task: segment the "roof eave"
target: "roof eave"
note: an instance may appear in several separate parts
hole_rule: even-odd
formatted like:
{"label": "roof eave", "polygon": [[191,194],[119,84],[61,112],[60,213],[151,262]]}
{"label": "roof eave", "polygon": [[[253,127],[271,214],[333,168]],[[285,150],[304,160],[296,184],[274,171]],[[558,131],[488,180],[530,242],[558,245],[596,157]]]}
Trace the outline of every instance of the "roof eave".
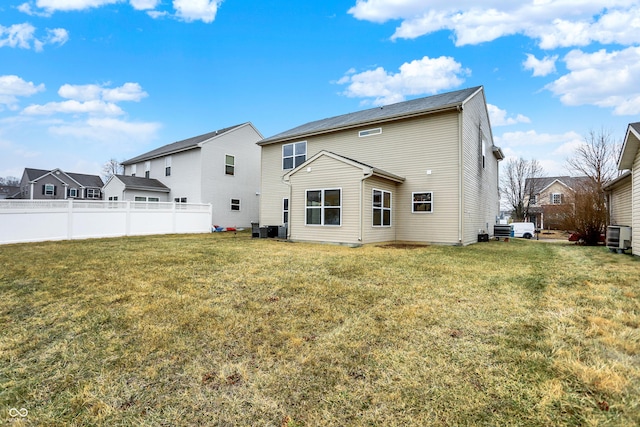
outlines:
{"label": "roof eave", "polygon": [[618,164],[618,169],[623,170],[632,169],[636,154],[640,145],[640,135],[631,124],[628,127],[623,146]]}

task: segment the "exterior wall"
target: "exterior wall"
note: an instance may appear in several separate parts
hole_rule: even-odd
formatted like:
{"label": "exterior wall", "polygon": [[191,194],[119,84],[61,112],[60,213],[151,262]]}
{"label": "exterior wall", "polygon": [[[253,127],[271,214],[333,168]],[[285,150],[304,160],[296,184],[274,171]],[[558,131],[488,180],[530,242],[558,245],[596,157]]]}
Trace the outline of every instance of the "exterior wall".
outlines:
{"label": "exterior wall", "polygon": [[[396,240],[397,218],[397,213],[398,205],[397,201],[399,192],[397,187],[402,185],[377,177],[372,177],[364,180],[363,207],[363,243],[390,242]],[[391,200],[391,227],[373,227],[373,189],[388,191],[392,193]]]}
{"label": "exterior wall", "polygon": [[632,253],[635,255],[640,255],[640,148],[635,154],[632,170],[632,217]]}
{"label": "exterior wall", "polygon": [[[450,111],[431,115],[362,127],[301,139],[307,141],[307,159],[323,149],[359,161],[405,178],[405,182],[397,185],[397,189],[394,193],[394,219],[396,240],[452,244],[459,243],[458,217],[459,207],[459,141],[458,111]],[[288,188],[280,179],[287,171],[282,170],[282,142],[263,146],[261,162],[262,168],[260,225],[278,225],[282,223],[282,199],[290,194]],[[432,191],[434,199],[434,213],[412,214],[412,192]],[[359,130],[382,127],[382,134],[362,137],[358,137]],[[296,142],[300,140],[290,140],[285,143]],[[498,208],[496,203],[494,219]]]}
{"label": "exterior wall", "polygon": [[119,201],[124,201],[126,195],[124,194],[125,186],[119,179],[113,177],[108,180],[103,189],[104,197],[105,200],[109,200],[109,197],[117,197]]}
{"label": "exterior wall", "polygon": [[609,200],[610,204],[610,224],[615,225],[623,225],[630,226],[632,223],[632,179],[626,179],[624,183],[621,184],[611,192]]}
{"label": "exterior wall", "polygon": [[[462,177],[463,193],[460,226],[462,230],[462,244],[469,244],[477,242],[479,232],[492,233],[499,213],[499,163],[492,151],[493,141],[483,92],[479,92],[464,104],[462,123],[463,166]],[[483,163],[483,140],[484,142],[484,166]]]}
{"label": "exterior wall", "polygon": [[[251,125],[247,124],[222,135],[204,144],[201,153],[202,170],[200,192],[200,202],[205,203],[211,203],[213,207],[213,222],[218,225],[225,226],[248,227],[259,219],[260,193],[260,147],[255,143],[263,138]],[[225,155],[233,155],[235,159],[234,175],[226,175],[225,170]],[[231,199],[240,199],[240,211],[231,210]],[[165,182],[166,186],[173,188],[169,183]]]}
{"label": "exterior wall", "polygon": [[[291,194],[289,209],[289,236],[290,240],[305,241],[336,242],[350,244],[361,244],[360,235],[360,208],[361,180],[364,176],[362,169],[353,166],[327,156],[322,156],[309,164],[307,168],[298,171],[290,176]],[[333,189],[341,188],[341,226],[306,225],[306,190]]]}

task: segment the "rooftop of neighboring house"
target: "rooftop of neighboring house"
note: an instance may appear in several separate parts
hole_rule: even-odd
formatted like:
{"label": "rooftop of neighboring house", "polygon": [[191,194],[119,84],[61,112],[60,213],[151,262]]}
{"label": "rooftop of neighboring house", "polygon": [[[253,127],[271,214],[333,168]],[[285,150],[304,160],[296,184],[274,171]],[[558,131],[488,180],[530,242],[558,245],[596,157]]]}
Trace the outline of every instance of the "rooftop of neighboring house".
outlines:
{"label": "rooftop of neighboring house", "polygon": [[532,184],[535,186],[535,193],[538,194],[544,191],[556,182],[557,182],[569,188],[570,189],[574,189],[581,184],[589,180],[590,178],[583,176],[579,177],[563,176],[553,176],[551,177],[527,178],[525,181],[525,186],[528,190]]}
{"label": "rooftop of neighboring house", "polygon": [[217,130],[193,137],[168,144],[127,160],[121,163],[123,165],[128,165],[160,157],[195,148],[199,146],[199,144],[210,139],[224,134],[245,124],[245,123]]}
{"label": "rooftop of neighboring house", "polygon": [[20,187],[18,186],[14,186],[0,185],[0,199],[4,199],[13,197],[14,196],[20,192]]}
{"label": "rooftop of neighboring house", "polygon": [[126,189],[134,189],[151,191],[170,192],[170,189],[162,183],[156,179],[150,178],[132,176],[120,175],[114,175],[111,179],[118,179],[124,184]]}
{"label": "rooftop of neighboring house", "polygon": [[29,168],[25,168],[24,173],[26,174],[28,181],[32,182],[37,181],[44,176],[48,174],[62,174],[67,176],[80,185],[86,187],[101,188],[103,185],[102,179],[98,175],[78,174],[80,173],[65,172],[59,169],[46,170]]}
{"label": "rooftop of neighboring house", "polygon": [[262,140],[257,144],[262,145],[274,143],[297,137],[323,133],[362,125],[378,123],[391,120],[418,115],[461,106],[473,95],[482,89],[482,85],[470,88],[397,103],[332,117],[310,122],[283,132]]}

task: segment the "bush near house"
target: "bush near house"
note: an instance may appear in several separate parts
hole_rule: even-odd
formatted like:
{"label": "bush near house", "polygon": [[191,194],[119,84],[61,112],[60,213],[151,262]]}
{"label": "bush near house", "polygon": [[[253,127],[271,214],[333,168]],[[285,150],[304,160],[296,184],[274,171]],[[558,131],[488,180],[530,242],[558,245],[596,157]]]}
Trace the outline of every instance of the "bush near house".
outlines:
{"label": "bush near house", "polygon": [[[610,253],[602,248],[536,241],[487,242],[464,247],[367,246],[360,248],[279,242],[271,239],[251,239],[248,233],[216,233],[204,235],[138,237],[0,246],[0,390],[0,421],[17,425],[261,425],[284,426],[350,425],[640,425],[640,333],[640,285],[637,280],[638,259]],[[26,417],[18,419],[13,409],[29,411]]]}

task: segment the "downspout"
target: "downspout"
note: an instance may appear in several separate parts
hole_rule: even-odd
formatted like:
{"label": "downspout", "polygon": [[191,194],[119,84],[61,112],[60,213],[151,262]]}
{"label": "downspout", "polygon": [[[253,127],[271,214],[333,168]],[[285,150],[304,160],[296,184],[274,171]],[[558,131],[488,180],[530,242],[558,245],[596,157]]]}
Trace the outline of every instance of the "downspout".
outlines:
{"label": "downspout", "polygon": [[359,232],[358,241],[362,243],[363,235],[363,209],[364,187],[364,181],[373,175],[373,169],[369,169],[371,170],[363,176],[360,181],[360,186],[359,209]]}
{"label": "downspout", "polygon": [[459,166],[459,183],[458,181],[459,188],[458,207],[459,211],[458,232],[458,238],[459,244],[463,244],[464,216],[464,204],[463,199],[464,195],[463,180],[463,159],[464,155],[463,148],[463,140],[462,117],[462,106],[458,106],[457,108],[459,116],[458,117],[458,128],[459,150],[458,160]]}
{"label": "downspout", "polygon": [[286,238],[288,240],[290,239],[290,235],[292,212],[292,187],[290,181],[285,181],[284,178],[284,174],[281,179],[282,183],[288,186],[289,190],[288,200],[289,206],[289,213],[288,218],[289,222],[288,222]]}

